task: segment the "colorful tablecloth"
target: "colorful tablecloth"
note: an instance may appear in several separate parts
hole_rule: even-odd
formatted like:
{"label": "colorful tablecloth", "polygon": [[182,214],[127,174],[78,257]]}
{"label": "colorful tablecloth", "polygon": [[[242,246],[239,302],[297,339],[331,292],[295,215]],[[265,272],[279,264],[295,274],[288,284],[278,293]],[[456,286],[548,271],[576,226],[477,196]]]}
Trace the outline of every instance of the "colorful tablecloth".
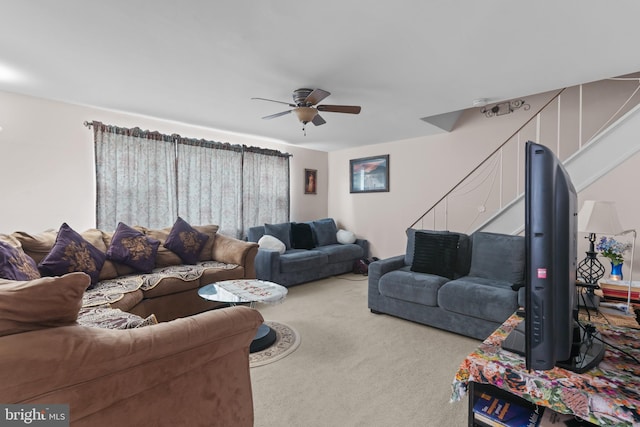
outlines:
{"label": "colorful tablecloth", "polygon": [[517,325],[522,319],[514,314],[473,352],[464,360],[455,376],[451,401],[460,401],[466,394],[469,381],[490,384],[523,398],[535,404],[548,407],[559,413],[572,414],[596,424],[604,426],[640,426],[640,365],[631,358],[623,353],[623,350],[640,360],[640,331],[633,329],[608,325],[594,324],[608,345],[604,358],[597,367],[583,374],[579,374],[560,368],[544,371],[526,370],[524,357],[502,349],[501,344],[505,338]]}

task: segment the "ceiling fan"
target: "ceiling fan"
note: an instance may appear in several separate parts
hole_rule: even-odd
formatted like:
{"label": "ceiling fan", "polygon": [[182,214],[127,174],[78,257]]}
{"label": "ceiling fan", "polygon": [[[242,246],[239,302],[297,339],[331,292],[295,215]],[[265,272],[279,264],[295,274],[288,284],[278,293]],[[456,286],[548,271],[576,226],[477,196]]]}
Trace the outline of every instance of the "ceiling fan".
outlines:
{"label": "ceiling fan", "polygon": [[315,105],[330,95],[330,92],[320,89],[309,89],[303,88],[294,90],[292,96],[295,103],[291,103],[256,97],[251,99],[261,100],[279,103],[287,105],[293,109],[263,117],[263,119],[271,119],[295,112],[300,122],[303,122],[303,132],[305,129],[305,125],[310,122],[317,126],[327,123],[318,113],[319,111],[340,113],[359,114],[361,110],[361,106],[331,105]]}

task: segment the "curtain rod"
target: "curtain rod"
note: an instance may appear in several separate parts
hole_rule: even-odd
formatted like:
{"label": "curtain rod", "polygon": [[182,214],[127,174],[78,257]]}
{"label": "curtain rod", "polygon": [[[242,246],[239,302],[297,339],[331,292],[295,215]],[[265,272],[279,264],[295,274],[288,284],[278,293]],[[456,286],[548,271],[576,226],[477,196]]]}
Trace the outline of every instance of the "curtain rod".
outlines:
{"label": "curtain rod", "polygon": [[[281,155],[287,157],[293,157],[293,154],[289,153],[283,153],[278,150],[269,149],[265,149],[260,147],[247,146],[243,144],[242,146],[244,150],[248,149],[249,151],[258,150],[262,150],[268,152],[279,153],[276,155]],[[193,140],[198,141],[197,139],[191,138],[187,138],[177,134],[170,135],[176,138],[187,140]],[[90,128],[92,127],[94,122],[84,121],[83,123],[85,127]],[[222,143],[213,141],[205,141],[210,142],[216,144],[226,144]]]}

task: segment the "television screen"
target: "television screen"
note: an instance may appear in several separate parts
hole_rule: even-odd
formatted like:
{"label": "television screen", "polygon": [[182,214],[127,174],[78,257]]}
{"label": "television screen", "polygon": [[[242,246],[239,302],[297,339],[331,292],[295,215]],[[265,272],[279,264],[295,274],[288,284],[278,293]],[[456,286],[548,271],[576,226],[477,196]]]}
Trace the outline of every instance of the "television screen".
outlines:
{"label": "television screen", "polygon": [[525,321],[504,341],[503,348],[525,355],[527,369],[546,370],[559,366],[580,372],[591,368],[601,360],[604,353],[604,345],[596,339],[597,332],[591,327],[584,327],[577,322],[576,268],[577,246],[577,194],[569,176],[561,162],[550,149],[542,145],[527,141],[525,154]]}

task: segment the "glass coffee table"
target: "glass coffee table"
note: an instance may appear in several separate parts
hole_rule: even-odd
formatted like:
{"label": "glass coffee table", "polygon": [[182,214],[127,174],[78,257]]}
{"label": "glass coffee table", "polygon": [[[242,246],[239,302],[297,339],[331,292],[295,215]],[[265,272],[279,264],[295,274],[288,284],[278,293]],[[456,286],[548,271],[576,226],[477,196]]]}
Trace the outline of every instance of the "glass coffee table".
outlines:
{"label": "glass coffee table", "polygon": [[[232,306],[238,304],[249,304],[250,308],[255,308],[256,303],[275,304],[283,302],[288,292],[287,288],[276,283],[254,279],[237,279],[218,282],[206,285],[198,290],[198,294],[203,298],[211,301],[227,303]],[[250,352],[252,353],[263,350],[273,344],[276,339],[276,334],[274,330],[267,325],[263,323],[259,328],[250,347]]]}

